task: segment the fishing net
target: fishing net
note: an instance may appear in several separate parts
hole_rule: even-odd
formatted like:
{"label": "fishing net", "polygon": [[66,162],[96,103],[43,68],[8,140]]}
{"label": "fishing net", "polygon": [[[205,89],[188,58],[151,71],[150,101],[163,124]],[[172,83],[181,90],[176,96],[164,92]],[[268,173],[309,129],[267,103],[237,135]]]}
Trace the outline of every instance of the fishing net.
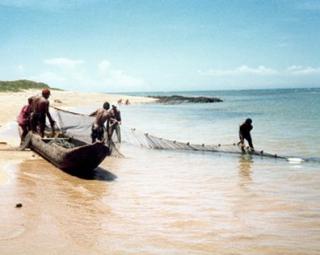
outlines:
{"label": "fishing net", "polygon": [[[151,149],[166,150],[190,151],[207,152],[225,153],[234,154],[243,154],[241,148],[238,143],[226,144],[215,144],[217,145],[209,144],[193,144],[189,142],[184,142],[178,141],[162,138],[146,133],[140,131],[133,128],[128,129],[123,129],[123,140],[130,144],[139,146],[145,148]],[[247,147],[245,149],[245,153],[262,156],[276,158],[286,158],[275,154],[267,153],[261,150],[257,151],[252,151]]]}
{"label": "fishing net", "polygon": [[[137,130],[134,128],[128,128],[121,126],[121,142],[140,147],[149,149],[166,150],[194,151],[207,152],[216,152],[234,154],[242,154],[241,149],[236,143],[230,144],[219,144],[215,145],[205,144],[194,144],[162,138]],[[64,110],[57,108],[53,108],[52,114],[56,121],[57,126],[63,133],[67,135],[89,143],[91,143],[91,126],[95,118],[87,115]],[[266,153],[262,151],[253,151],[249,154],[277,158],[285,158],[275,154]],[[119,135],[114,131],[111,141],[108,141],[109,145],[111,144],[114,148],[118,148],[115,146],[120,142]]]}
{"label": "fishing net", "polygon": [[[75,138],[89,144],[91,143],[91,130],[92,124],[95,118],[91,116],[85,114],[77,113],[69,111],[54,107],[52,107],[51,114],[53,118],[54,118],[56,122],[56,126],[61,133],[70,137]],[[114,132],[110,140],[107,139],[107,132],[104,132],[106,144],[112,149],[112,156],[117,157],[125,157],[119,150],[117,144],[120,140],[119,136],[120,136],[118,132]],[[53,143],[61,143],[62,141],[55,139]],[[67,147],[69,145],[63,144],[63,147]]]}
{"label": "fishing net", "polygon": [[61,109],[54,107],[52,107],[51,114],[55,120],[56,122],[56,126],[60,132],[71,137],[73,137],[83,141],[87,143],[91,143],[91,136],[90,138],[91,131],[91,127],[94,120],[94,117],[89,116],[85,114],[77,113]]}

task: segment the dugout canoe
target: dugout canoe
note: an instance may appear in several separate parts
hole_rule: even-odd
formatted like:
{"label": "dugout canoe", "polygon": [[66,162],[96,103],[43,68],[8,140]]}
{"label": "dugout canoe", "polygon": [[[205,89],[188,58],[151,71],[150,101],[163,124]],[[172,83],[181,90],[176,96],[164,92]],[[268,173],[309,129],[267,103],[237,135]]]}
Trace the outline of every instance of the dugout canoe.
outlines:
{"label": "dugout canoe", "polygon": [[[41,138],[39,135],[30,133],[28,135],[29,147],[48,161],[57,167],[61,169],[66,171],[81,172],[85,172],[90,171],[96,168],[107,156],[111,154],[111,150],[102,142],[96,142],[92,144],[88,144],[80,140],[71,137],[49,138]],[[59,141],[60,138],[60,141],[65,141],[73,146],[72,148],[65,148],[62,144],[64,143],[55,143],[55,141]]]}

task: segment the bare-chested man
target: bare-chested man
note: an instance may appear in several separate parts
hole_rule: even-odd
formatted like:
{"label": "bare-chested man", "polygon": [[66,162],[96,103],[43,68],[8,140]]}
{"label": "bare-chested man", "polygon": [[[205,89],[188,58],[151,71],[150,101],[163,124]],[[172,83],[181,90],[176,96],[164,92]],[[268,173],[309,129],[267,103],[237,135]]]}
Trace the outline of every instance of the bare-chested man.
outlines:
{"label": "bare-chested man", "polygon": [[103,104],[103,108],[101,108],[89,115],[91,116],[95,116],[95,119],[92,125],[92,132],[91,134],[92,142],[93,144],[96,140],[103,141],[104,139],[104,123],[112,117],[112,113],[109,111],[110,105],[107,101]]}
{"label": "bare-chested man", "polygon": [[52,118],[49,111],[49,101],[48,99],[50,95],[50,90],[48,89],[43,89],[42,92],[42,96],[34,96],[32,102],[31,126],[33,132],[35,132],[39,133],[41,137],[44,137],[44,133],[46,121],[46,115],[48,118],[52,129],[53,135],[54,133],[54,125],[55,121]]}

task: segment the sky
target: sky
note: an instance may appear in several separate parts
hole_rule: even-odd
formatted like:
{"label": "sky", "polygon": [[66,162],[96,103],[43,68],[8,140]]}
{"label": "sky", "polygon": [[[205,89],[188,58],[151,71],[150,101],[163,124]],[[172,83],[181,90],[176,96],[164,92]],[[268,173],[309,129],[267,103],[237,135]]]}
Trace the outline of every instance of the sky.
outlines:
{"label": "sky", "polygon": [[0,80],[27,79],[46,83],[53,87],[72,90],[104,92],[165,91],[285,88],[312,87],[320,87],[320,0],[272,0],[264,1],[242,0],[80,0],[0,0]]}

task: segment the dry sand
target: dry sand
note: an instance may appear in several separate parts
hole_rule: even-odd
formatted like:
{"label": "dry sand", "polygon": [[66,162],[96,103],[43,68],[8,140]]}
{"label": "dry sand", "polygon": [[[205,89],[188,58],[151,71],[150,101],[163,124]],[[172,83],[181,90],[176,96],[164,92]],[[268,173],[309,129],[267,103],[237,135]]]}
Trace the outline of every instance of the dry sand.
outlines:
{"label": "dry sand", "polygon": [[[139,103],[145,103],[153,101],[155,99],[143,97],[127,96],[113,94],[93,93],[89,93],[69,91],[57,91],[53,90],[51,95],[49,99],[52,106],[61,107],[61,108],[70,107],[84,106],[89,105],[95,105],[100,102],[102,103],[108,101],[111,103],[116,103],[120,99],[124,100],[129,99],[130,103],[134,104]],[[20,109],[23,105],[27,104],[28,97],[35,95],[40,94],[40,90],[26,90],[28,91],[14,93],[10,92],[0,92],[0,105],[1,109],[0,116],[0,125],[3,126],[7,122],[15,120],[18,114]]]}
{"label": "dry sand", "polygon": [[[89,93],[69,91],[59,91],[53,90],[49,99],[51,105],[61,108],[65,108],[83,106],[96,105],[100,102],[102,103],[106,101],[115,104],[120,98],[124,101],[128,99],[131,104],[146,103],[153,101],[154,99],[144,97],[126,96],[113,94],[93,93]],[[16,118],[22,106],[26,104],[28,97],[42,93],[38,90],[27,90],[22,92],[0,92],[0,131],[7,123],[16,121]],[[19,142],[19,137],[5,136],[2,135],[0,139],[0,165],[3,166],[9,161],[21,161],[25,159],[39,158],[34,153],[26,151],[21,152],[16,150],[12,150],[12,147],[16,147]]]}

